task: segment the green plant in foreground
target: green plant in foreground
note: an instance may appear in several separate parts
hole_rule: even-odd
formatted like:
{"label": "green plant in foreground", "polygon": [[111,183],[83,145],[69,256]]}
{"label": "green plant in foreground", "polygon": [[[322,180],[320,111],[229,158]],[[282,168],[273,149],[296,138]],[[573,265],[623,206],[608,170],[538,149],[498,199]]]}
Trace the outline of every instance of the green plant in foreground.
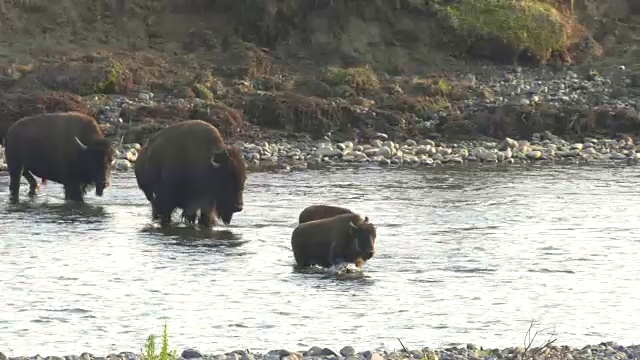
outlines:
{"label": "green plant in foreground", "polygon": [[422,360],[439,360],[438,356],[434,353],[429,353],[423,352]]}
{"label": "green plant in foreground", "polygon": [[156,349],[155,336],[150,334],[146,341],[144,350],[142,352],[142,356],[143,360],[177,360],[177,352],[175,349],[169,352],[168,337],[168,332],[166,322],[163,328],[162,341],[161,349],[159,354],[156,353]]}

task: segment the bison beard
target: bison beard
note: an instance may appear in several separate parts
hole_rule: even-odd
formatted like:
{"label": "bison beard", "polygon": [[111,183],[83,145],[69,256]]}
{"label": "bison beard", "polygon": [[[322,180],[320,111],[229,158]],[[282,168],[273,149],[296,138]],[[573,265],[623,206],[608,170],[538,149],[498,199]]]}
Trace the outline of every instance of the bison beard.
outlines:
{"label": "bison beard", "polygon": [[[84,168],[78,171],[85,182],[81,184],[83,194],[85,194],[91,184],[95,186],[95,192],[97,196],[103,196],[104,189],[109,185],[108,179],[110,175],[111,167],[114,163],[113,155],[105,157],[105,152],[109,151],[103,147],[108,146],[105,141],[98,143],[91,147],[84,144],[76,137],[75,139],[82,150],[80,153],[81,162],[84,166]],[[104,162],[109,162],[109,164],[104,164]]]}

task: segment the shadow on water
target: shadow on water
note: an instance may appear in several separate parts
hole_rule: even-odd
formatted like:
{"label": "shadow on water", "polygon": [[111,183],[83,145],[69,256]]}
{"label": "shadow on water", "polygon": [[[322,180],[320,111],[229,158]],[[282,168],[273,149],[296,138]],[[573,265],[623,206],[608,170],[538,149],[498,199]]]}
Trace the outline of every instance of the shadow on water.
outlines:
{"label": "shadow on water", "polygon": [[[321,279],[322,280],[330,280],[334,283],[352,283],[369,286],[374,285],[375,281],[367,275],[365,271],[349,269],[343,266],[336,266],[329,268],[324,268],[319,266],[299,267],[296,265],[292,265],[293,273],[299,275],[303,278],[311,280]],[[313,283],[313,286],[319,286],[319,283]]]}
{"label": "shadow on water", "polygon": [[50,203],[47,201],[39,202],[34,199],[24,200],[17,204],[7,204],[5,210],[8,213],[24,214],[24,216],[31,216],[40,221],[55,223],[73,224],[77,223],[88,224],[94,224],[103,223],[107,220],[108,214],[104,206],[85,203],[61,202],[63,203]]}
{"label": "shadow on water", "polygon": [[197,226],[174,226],[163,227],[154,223],[147,225],[140,230],[142,233],[158,235],[168,238],[170,242],[162,241],[163,244],[184,246],[189,247],[200,247],[217,248],[221,247],[230,248],[235,248],[246,244],[249,240],[242,240],[242,234],[233,232],[227,229],[221,230],[217,230],[209,228],[201,228]]}

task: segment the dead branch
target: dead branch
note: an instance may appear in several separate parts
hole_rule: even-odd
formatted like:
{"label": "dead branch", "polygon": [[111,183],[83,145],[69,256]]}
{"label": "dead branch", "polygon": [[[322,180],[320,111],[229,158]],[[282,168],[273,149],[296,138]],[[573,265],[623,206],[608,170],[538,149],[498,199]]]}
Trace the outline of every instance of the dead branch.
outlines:
{"label": "dead branch", "polygon": [[400,343],[404,351],[408,354],[410,354],[409,350],[406,348],[400,339],[401,338],[397,338],[397,339]]}
{"label": "dead branch", "polygon": [[557,341],[555,327],[551,332],[548,340],[541,346],[533,348],[534,341],[539,334],[546,331],[551,330],[551,328],[546,328],[539,330],[533,331],[533,327],[539,321],[532,320],[526,333],[524,339],[524,350],[520,356],[520,360],[534,360],[544,349],[548,348]]}

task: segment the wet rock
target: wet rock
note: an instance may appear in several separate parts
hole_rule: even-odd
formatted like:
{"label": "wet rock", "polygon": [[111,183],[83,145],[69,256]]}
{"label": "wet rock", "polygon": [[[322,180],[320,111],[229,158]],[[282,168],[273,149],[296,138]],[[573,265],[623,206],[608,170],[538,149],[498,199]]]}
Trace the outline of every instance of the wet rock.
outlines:
{"label": "wet rock", "polygon": [[628,157],[626,155],[616,152],[612,152],[610,155],[613,160],[626,160]]}
{"label": "wet rock", "polygon": [[134,353],[132,352],[120,352],[119,354],[123,360],[138,360],[138,356]]}
{"label": "wet rock", "polygon": [[391,148],[390,148],[387,146],[382,146],[381,149],[380,147],[376,153],[376,155],[382,156],[385,158],[391,158],[392,154],[393,154]]}
{"label": "wet rock", "polygon": [[194,349],[187,349],[182,352],[181,356],[186,359],[192,359],[203,358],[203,355],[198,351]]}
{"label": "wet rock", "polygon": [[342,153],[338,148],[334,149],[334,148],[330,146],[326,146],[324,147],[318,148],[315,153],[320,156],[325,157],[333,157],[341,155]]}
{"label": "wet rock", "polygon": [[132,165],[128,160],[124,159],[117,159],[114,164],[114,169],[118,171],[126,171],[131,169],[132,167]]}
{"label": "wet rock", "polygon": [[255,360],[255,358],[253,354],[248,354],[250,353],[242,352],[244,353],[239,356],[241,356],[241,360]]}
{"label": "wet rock", "polygon": [[537,150],[535,151],[531,151],[527,153],[526,152],[526,157],[530,159],[540,159],[542,156],[543,155],[541,151],[537,151]]}
{"label": "wet rock", "polygon": [[503,151],[504,151],[508,149],[514,149],[518,147],[518,142],[514,140],[507,137],[503,141],[502,140],[498,146],[498,150]]}
{"label": "wet rock", "polygon": [[481,161],[486,162],[497,162],[498,160],[496,153],[490,152],[483,152],[478,155],[478,157]]}
{"label": "wet rock", "polygon": [[353,347],[349,346],[345,346],[340,350],[340,354],[345,357],[349,357],[354,355],[355,353],[355,351]]}

